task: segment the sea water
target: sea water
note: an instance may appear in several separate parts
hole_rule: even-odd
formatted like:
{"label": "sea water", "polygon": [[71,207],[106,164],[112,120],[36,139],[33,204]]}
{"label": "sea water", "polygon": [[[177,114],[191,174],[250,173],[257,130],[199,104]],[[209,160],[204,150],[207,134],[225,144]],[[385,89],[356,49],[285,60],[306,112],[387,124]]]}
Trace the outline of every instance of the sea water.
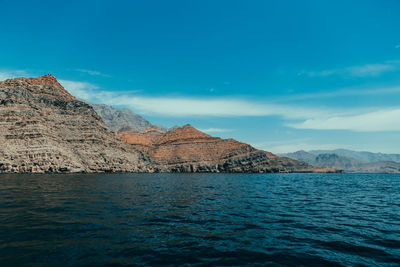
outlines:
{"label": "sea water", "polygon": [[400,175],[370,174],[110,174],[16,175],[0,175],[0,266],[34,265],[39,266],[165,265],[222,266],[276,266],[379,265],[400,265]]}

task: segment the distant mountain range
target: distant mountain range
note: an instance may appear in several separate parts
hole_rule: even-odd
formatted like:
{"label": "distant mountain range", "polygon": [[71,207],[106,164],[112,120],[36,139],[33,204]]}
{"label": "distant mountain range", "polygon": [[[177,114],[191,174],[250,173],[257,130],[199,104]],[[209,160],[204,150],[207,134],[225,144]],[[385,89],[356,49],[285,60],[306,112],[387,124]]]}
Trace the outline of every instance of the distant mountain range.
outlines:
{"label": "distant mountain range", "polygon": [[400,154],[391,154],[377,153],[362,151],[356,151],[344,149],[337,149],[333,150],[313,150],[309,151],[310,153],[315,154],[337,154],[335,155],[356,159],[365,163],[384,161],[389,161],[400,162]]}
{"label": "distant mountain range", "polygon": [[307,151],[302,150],[292,153],[280,154],[281,156],[285,156],[290,158],[305,162],[313,166],[322,166],[341,169],[347,172],[366,173],[400,173],[400,154],[390,154],[366,152],[362,152],[343,149],[338,149],[334,150],[314,150],[306,152]]}

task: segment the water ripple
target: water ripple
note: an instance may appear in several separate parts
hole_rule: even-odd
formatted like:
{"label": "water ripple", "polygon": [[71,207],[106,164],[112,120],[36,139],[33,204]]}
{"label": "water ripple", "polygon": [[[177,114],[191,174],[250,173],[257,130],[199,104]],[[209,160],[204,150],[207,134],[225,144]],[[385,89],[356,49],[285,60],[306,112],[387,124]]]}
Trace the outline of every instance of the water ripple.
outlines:
{"label": "water ripple", "polygon": [[395,266],[400,262],[400,175],[348,174],[178,174],[132,174],[90,175],[0,175],[0,266],[102,266],[106,265],[121,266],[136,265],[237,266]]}

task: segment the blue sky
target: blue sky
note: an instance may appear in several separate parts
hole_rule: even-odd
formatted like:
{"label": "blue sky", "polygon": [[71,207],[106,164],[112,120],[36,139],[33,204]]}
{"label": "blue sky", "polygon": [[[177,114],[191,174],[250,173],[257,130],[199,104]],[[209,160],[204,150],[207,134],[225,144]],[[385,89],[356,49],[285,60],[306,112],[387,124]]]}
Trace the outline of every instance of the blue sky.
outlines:
{"label": "blue sky", "polygon": [[396,0],[376,1],[197,1],[34,1],[0,0],[0,80],[18,76],[36,76],[53,73],[72,94],[89,101],[130,108],[154,123],[167,126],[190,124],[213,135],[226,138],[230,137],[250,143],[259,148],[278,153],[298,150],[342,148],[380,152],[400,153],[400,18],[400,2]]}

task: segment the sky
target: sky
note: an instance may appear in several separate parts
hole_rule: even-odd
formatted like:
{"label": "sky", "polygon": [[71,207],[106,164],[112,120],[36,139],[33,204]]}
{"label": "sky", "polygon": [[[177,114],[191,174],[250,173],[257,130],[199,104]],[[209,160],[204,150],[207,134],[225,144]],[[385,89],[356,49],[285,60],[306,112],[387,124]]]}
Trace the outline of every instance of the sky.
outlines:
{"label": "sky", "polygon": [[91,102],[109,104],[115,107],[126,107],[156,124],[170,127],[188,123],[212,135],[247,142],[258,148],[278,153],[300,150],[345,148],[362,151],[400,153],[400,0],[324,1],[317,0],[289,1],[180,0],[112,1],[34,1],[0,0],[0,80],[16,77],[35,77],[50,73],[56,76],[64,87],[77,97]]}

